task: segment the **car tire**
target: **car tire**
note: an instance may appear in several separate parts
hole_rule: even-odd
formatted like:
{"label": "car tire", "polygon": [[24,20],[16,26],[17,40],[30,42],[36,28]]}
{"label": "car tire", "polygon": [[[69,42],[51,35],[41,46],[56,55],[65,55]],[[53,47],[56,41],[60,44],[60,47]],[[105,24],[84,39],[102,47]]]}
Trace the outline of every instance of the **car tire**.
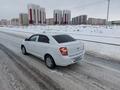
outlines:
{"label": "car tire", "polygon": [[21,49],[23,55],[27,55],[27,52],[25,46],[22,46]]}
{"label": "car tire", "polygon": [[51,57],[53,56],[47,55],[45,58],[45,63],[48,68],[53,69],[54,69],[56,65],[53,58]]}

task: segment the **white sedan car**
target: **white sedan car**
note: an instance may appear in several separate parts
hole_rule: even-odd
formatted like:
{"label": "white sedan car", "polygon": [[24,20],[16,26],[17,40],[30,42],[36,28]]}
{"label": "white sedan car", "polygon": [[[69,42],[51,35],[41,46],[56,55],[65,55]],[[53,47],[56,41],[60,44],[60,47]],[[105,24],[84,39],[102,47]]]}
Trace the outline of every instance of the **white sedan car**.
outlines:
{"label": "white sedan car", "polygon": [[53,35],[48,34],[44,33],[42,34],[36,34],[31,36],[31,37],[24,40],[21,45],[21,49],[23,54],[25,55],[25,54],[29,53],[38,57],[45,61],[45,63],[47,67],[52,69],[55,68],[56,65],[61,66],[65,66],[76,63],[76,62],[80,61],[83,57],[85,52],[83,43],[80,42],[80,40],[77,40],[70,36],[65,34]]}

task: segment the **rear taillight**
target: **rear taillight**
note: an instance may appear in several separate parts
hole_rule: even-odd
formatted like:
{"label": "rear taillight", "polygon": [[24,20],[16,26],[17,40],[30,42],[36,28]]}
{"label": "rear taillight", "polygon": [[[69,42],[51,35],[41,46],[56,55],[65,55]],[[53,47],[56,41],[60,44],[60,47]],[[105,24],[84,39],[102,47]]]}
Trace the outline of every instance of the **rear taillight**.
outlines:
{"label": "rear taillight", "polygon": [[59,48],[59,50],[63,56],[67,56],[68,54],[68,49],[66,47],[63,47]]}

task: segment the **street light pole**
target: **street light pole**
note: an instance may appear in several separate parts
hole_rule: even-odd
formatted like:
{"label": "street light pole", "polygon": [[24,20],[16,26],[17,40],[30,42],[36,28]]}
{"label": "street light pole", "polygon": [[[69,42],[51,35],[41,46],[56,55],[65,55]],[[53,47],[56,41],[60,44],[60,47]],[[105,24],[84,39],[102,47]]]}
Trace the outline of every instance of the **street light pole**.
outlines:
{"label": "street light pole", "polygon": [[110,4],[110,0],[108,0],[108,4],[107,11],[107,16],[106,25],[106,29],[108,27],[109,15]]}

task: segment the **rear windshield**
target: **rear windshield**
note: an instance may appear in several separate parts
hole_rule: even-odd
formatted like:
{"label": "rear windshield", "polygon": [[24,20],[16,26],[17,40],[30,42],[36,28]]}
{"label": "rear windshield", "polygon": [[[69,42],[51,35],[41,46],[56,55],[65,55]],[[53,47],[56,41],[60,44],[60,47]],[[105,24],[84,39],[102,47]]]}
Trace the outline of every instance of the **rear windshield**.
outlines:
{"label": "rear windshield", "polygon": [[59,43],[63,43],[75,41],[76,40],[72,37],[68,35],[56,35],[52,37]]}

